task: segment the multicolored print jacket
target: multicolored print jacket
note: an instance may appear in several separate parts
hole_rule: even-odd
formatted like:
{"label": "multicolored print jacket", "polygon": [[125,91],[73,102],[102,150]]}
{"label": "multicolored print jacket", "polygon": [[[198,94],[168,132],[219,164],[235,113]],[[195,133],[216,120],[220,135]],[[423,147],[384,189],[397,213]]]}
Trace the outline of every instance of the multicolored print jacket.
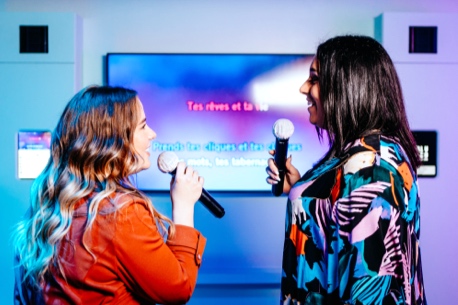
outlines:
{"label": "multicolored print jacket", "polygon": [[281,304],[292,304],[335,305],[342,304],[365,305],[369,304],[380,305],[395,304],[426,305],[423,283],[419,242],[420,226],[419,218],[420,201],[416,175],[402,147],[393,139],[377,134],[373,134],[360,139],[347,147],[341,157],[332,159],[317,165],[305,174],[295,185],[290,192],[287,205],[286,229],[283,259],[283,272],[281,286]]}

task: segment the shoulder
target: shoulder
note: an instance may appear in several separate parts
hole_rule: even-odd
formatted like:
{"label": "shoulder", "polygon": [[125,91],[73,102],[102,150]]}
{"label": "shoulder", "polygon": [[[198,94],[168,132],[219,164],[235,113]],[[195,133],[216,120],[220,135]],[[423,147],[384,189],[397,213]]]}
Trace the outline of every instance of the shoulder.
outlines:
{"label": "shoulder", "polygon": [[124,193],[116,193],[116,195],[113,199],[114,202],[118,208],[126,208],[131,207],[133,206],[138,208],[141,207],[148,207],[149,203],[143,198],[138,195],[134,194]]}
{"label": "shoulder", "polygon": [[[143,198],[135,194],[129,193],[116,192],[107,197],[102,199],[99,208],[99,213],[107,214],[125,209],[129,209],[133,207],[140,208],[144,207],[147,208],[149,203]],[[93,201],[99,195],[94,195],[92,199]]]}
{"label": "shoulder", "polygon": [[347,182],[352,181],[351,185],[353,186],[377,182],[386,182],[394,186],[404,186],[409,192],[416,179],[416,173],[412,168],[404,150],[396,139],[380,135],[372,135],[356,140],[347,151],[347,159],[343,164],[342,170]]}
{"label": "shoulder", "polygon": [[112,223],[115,222],[118,226],[123,225],[132,226],[133,223],[141,222],[150,226],[154,226],[155,224],[153,210],[150,202],[135,194],[117,192],[106,198],[104,198],[100,203],[98,210],[99,221]]}
{"label": "shoulder", "polygon": [[355,141],[349,146],[346,149],[344,156],[346,159],[343,163],[345,173],[354,173],[365,168],[377,166],[382,167],[395,172],[401,167],[407,167],[411,168],[407,155],[403,148],[395,138],[387,137],[383,135],[376,134],[361,138]]}
{"label": "shoulder", "polygon": [[134,214],[138,215],[147,214],[151,215],[150,203],[145,200],[137,195],[131,194],[118,194],[113,200],[114,205],[118,214]]}

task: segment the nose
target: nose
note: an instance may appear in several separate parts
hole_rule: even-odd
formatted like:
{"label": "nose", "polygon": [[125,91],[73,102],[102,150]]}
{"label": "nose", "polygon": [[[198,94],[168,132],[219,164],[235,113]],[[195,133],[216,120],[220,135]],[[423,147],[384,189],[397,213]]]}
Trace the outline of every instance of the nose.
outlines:
{"label": "nose", "polygon": [[154,140],[155,139],[157,135],[155,131],[150,128],[149,138],[150,140]]}
{"label": "nose", "polygon": [[306,95],[309,93],[310,89],[310,85],[308,81],[305,81],[307,82],[303,82],[305,83],[301,86],[299,91],[303,94]]}

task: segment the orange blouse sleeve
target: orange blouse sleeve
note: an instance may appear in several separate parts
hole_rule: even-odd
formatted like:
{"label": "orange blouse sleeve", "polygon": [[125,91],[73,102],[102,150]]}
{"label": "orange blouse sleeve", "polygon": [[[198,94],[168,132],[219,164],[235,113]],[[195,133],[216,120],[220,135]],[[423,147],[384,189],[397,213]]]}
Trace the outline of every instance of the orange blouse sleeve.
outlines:
{"label": "orange blouse sleeve", "polygon": [[147,300],[152,300],[158,303],[186,303],[190,298],[194,290],[197,279],[198,270],[201,263],[206,241],[202,234],[193,228],[181,225],[176,225],[176,232],[174,238],[165,242],[156,225],[145,203],[137,199],[118,210],[116,218],[115,236],[113,240],[117,262],[118,274],[130,289]]}

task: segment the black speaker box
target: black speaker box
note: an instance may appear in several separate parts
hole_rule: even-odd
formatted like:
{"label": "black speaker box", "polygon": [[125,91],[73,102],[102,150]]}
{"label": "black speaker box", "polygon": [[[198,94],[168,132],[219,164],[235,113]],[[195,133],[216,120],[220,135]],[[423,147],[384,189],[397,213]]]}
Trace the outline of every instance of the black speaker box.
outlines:
{"label": "black speaker box", "polygon": [[409,53],[428,53],[437,54],[437,38],[438,30],[437,26],[409,26]]}
{"label": "black speaker box", "polygon": [[48,53],[48,26],[40,26],[20,25],[20,53]]}

